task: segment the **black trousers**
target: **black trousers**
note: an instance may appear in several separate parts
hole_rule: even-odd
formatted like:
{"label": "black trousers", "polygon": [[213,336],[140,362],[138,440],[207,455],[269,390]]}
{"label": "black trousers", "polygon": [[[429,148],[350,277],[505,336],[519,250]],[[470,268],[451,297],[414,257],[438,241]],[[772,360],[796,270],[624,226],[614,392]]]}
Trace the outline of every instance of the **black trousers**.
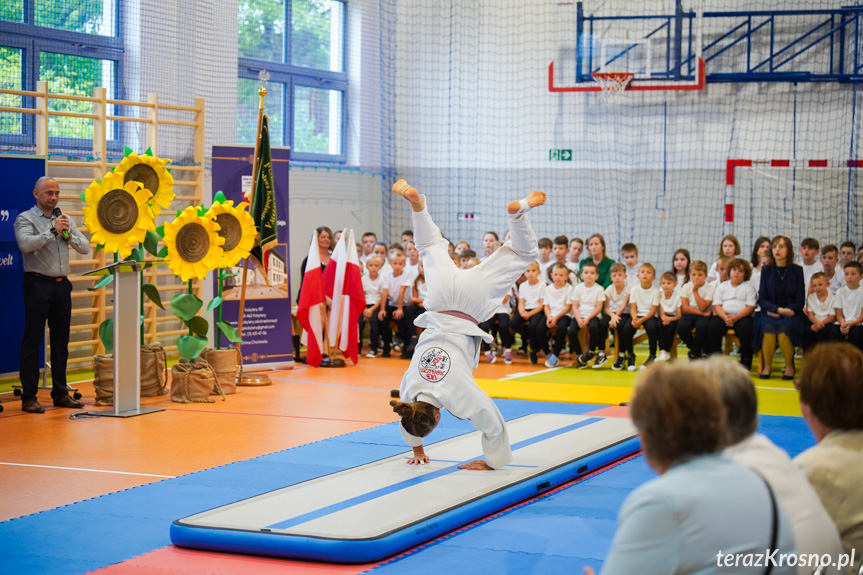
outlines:
{"label": "black trousers", "polygon": [[[754,318],[750,315],[739,319],[733,326],[734,331],[740,342],[741,363],[751,365],[753,353],[752,347]],[[718,354],[722,353],[722,340],[728,329],[723,320],[717,316],[712,316],[708,324],[708,331],[707,346],[705,350],[707,354]]]}
{"label": "black trousers", "polygon": [[19,368],[22,390],[22,403],[36,399],[39,377],[39,357],[44,341],[44,333],[46,321],[49,327],[51,352],[50,356],[53,385],[51,396],[56,401],[68,395],[66,375],[72,304],[71,299],[72,283],[66,278],[58,281],[29,273],[25,273],[23,284],[23,293],[25,312],[25,327],[20,349]]}
{"label": "black trousers", "polygon": [[[378,316],[379,308],[371,316],[368,321],[369,327],[369,333],[370,351],[377,352],[380,341],[380,330]],[[363,315],[361,313],[358,321],[359,337],[358,341],[360,342],[359,349],[362,350],[362,336],[366,322],[366,321]],[[365,309],[371,308],[373,304],[368,304]]]}
{"label": "black trousers", "polygon": [[863,352],[863,324],[859,324],[852,327],[847,335],[841,333],[839,324],[834,324],[832,327],[832,335],[831,339],[835,341],[845,341],[847,337],[847,342],[854,345]]}
{"label": "black trousers", "polygon": [[[500,336],[501,344],[504,349],[511,349],[514,343],[514,336],[510,329],[510,325],[511,319],[509,315],[505,313],[499,313],[494,315],[486,321],[479,324],[480,329],[491,334],[496,326]],[[483,350],[489,346],[483,342]]]}
{"label": "black trousers", "polygon": [[657,327],[659,350],[662,351],[670,352],[676,332],[677,326],[679,320],[672,321],[667,325],[663,325],[661,320],[658,320]]}
{"label": "black trousers", "polygon": [[[640,327],[645,331],[648,337],[649,349],[649,354],[654,357],[656,354],[658,338],[658,327],[659,321],[656,317],[653,317],[643,322]],[[624,325],[618,325],[618,333],[621,339],[621,350],[628,350],[631,354],[633,351],[633,341],[635,332],[637,328],[633,328],[631,320]]]}
{"label": "black trousers", "polygon": [[[632,339],[632,337],[627,341],[621,336],[631,329],[631,323],[632,319],[630,314],[622,314],[616,327],[618,341],[615,343],[619,353],[624,354],[630,354],[634,353]],[[603,316],[601,322],[606,334],[610,328],[610,316]]]}
{"label": "black trousers", "polygon": [[807,318],[805,322],[805,327],[803,335],[803,347],[804,351],[807,351],[817,344],[829,341],[831,341],[833,334],[833,325],[825,325],[821,330],[814,332],[811,328],[813,324]]}
{"label": "black trousers", "polygon": [[678,335],[696,357],[700,357],[706,351],[708,332],[709,317],[699,316],[692,314],[683,314],[680,320],[678,320]]}
{"label": "black trousers", "polygon": [[[413,328],[413,325],[408,326],[407,319],[407,313],[404,313],[402,319],[395,319],[394,314],[398,308],[387,303],[386,306],[386,314],[384,320],[379,323],[379,330],[383,345],[384,352],[389,353],[391,348],[392,340],[392,330],[390,326],[390,322],[395,322],[397,327],[398,334],[403,343],[403,354],[410,343],[412,335],[416,334],[408,328]],[[405,312],[407,306],[403,306],[403,312]]]}
{"label": "black trousers", "polygon": [[[595,316],[588,323],[586,327],[588,331],[586,345],[587,350],[593,350],[604,351],[605,347],[605,338],[603,338],[601,321],[599,316]],[[573,318],[569,326],[569,335],[570,341],[577,341],[577,336],[580,328],[577,321]]]}
{"label": "black trousers", "polygon": [[[547,330],[544,330],[546,318],[543,312],[537,313],[526,320],[516,311],[511,318],[510,327],[514,332],[520,334],[522,339],[522,343],[529,342],[531,351],[548,351],[547,334]],[[543,338],[545,342],[543,345]]]}

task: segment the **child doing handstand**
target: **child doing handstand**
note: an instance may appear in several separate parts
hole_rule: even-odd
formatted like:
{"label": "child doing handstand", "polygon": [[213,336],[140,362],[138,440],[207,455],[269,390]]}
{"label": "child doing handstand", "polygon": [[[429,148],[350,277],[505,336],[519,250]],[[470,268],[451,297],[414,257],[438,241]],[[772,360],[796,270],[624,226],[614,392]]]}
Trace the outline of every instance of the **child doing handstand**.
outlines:
{"label": "child doing handstand", "polygon": [[420,336],[413,357],[400,385],[400,401],[390,401],[394,411],[401,417],[400,428],[403,438],[414,450],[408,464],[425,464],[430,460],[423,450],[423,440],[439,423],[441,409],[446,409],[457,418],[466,419],[482,434],[482,446],[485,460],[476,460],[458,467],[473,470],[499,469],[512,461],[512,455],[504,419],[493,402],[476,384],[471,373],[478,363],[481,341],[491,342],[491,336],[479,328],[478,323],[491,317],[514,282],[538,255],[537,242],[526,212],[545,203],[545,193],[534,190],[527,198],[508,204],[511,239],[477,266],[467,270],[459,270],[448,256],[447,243],[427,210],[425,197],[401,179],[393,185],[393,191],[410,202],[415,239],[425,271],[427,291],[424,303],[426,312],[416,319],[416,325],[425,329]]}

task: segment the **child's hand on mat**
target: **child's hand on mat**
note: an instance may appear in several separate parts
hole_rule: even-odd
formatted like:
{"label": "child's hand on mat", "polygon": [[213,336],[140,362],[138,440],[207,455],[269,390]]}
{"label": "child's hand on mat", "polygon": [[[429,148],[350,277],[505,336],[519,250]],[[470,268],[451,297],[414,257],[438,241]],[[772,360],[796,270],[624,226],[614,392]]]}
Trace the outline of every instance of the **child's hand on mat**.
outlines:
{"label": "child's hand on mat", "polygon": [[483,470],[485,471],[490,470],[494,470],[483,460],[475,460],[465,464],[458,466],[459,469],[470,470]]}
{"label": "child's hand on mat", "polygon": [[412,465],[421,465],[429,463],[430,459],[426,454],[421,456],[414,456],[407,460],[407,464]]}

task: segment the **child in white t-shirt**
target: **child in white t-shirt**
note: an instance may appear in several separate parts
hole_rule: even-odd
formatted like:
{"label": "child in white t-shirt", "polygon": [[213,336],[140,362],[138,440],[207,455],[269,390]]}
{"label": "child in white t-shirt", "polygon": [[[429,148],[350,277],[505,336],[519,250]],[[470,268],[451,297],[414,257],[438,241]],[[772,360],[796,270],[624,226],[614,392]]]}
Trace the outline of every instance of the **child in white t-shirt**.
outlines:
{"label": "child in white t-shirt", "polygon": [[669,271],[663,273],[660,277],[659,319],[659,323],[657,327],[659,352],[656,362],[667,361],[671,358],[670,353],[678,323],[681,317],[681,298],[675,289],[677,285],[675,274]]}
{"label": "child in white t-shirt", "polygon": [[707,273],[707,266],[703,261],[697,260],[692,262],[689,269],[690,281],[680,289],[682,316],[678,323],[678,335],[690,350],[688,355],[690,359],[699,359],[704,355],[707,342],[707,336],[709,319],[712,314],[711,305],[713,297],[714,285],[706,283]]}
{"label": "child in white t-shirt", "polygon": [[740,342],[740,364],[749,371],[752,363],[752,336],[754,320],[753,315],[757,302],[757,294],[750,282],[751,268],[749,262],[741,258],[735,258],[728,265],[730,279],[717,285],[713,295],[713,316],[709,320],[706,353],[711,354],[722,353],[722,340],[729,328],[733,328]]}
{"label": "child in white t-shirt", "polygon": [[540,271],[540,264],[535,261],[530,263],[524,273],[526,280],[519,286],[518,297],[518,308],[513,316],[511,326],[513,331],[520,334],[523,342],[528,341],[530,345],[529,352],[530,362],[535,365],[538,360],[538,352],[543,346],[538,336],[545,319],[543,301],[546,284],[539,279]]}
{"label": "child in white t-shirt", "polygon": [[833,329],[833,339],[840,341],[845,339],[863,351],[863,304],[863,291],[860,287],[861,276],[863,276],[863,265],[855,261],[851,261],[844,265],[845,286],[837,290],[834,302],[837,324]]}
{"label": "child in white t-shirt", "polygon": [[[624,263],[616,263],[611,266],[609,271],[612,284],[605,291],[605,305],[603,314],[600,321],[602,334],[606,337],[609,329],[616,329],[619,334],[631,320],[629,312],[629,299],[632,286],[628,282],[627,269]],[[621,340],[618,335],[618,355],[612,367],[613,371],[620,371],[625,367],[628,353],[633,350],[623,348]]]}
{"label": "child in white t-shirt", "polygon": [[[741,250],[739,242],[734,235],[727,235],[722,238],[718,252],[719,257],[727,257],[726,263],[735,257],[741,254]],[[715,282],[716,286],[729,278],[721,279],[718,269],[719,259],[711,265],[707,275],[707,281],[711,283]]]}
{"label": "child in white t-shirt", "polygon": [[809,324],[804,334],[803,345],[804,350],[808,350],[816,344],[831,340],[833,325],[836,319],[836,312],[834,306],[835,296],[828,290],[828,282],[823,272],[815,272],[810,279],[810,286],[811,292],[807,297],[805,311]]}
{"label": "child in white t-shirt", "polygon": [[800,265],[803,269],[804,277],[804,286],[807,296],[813,292],[810,288],[811,278],[813,274],[824,271],[823,266],[818,258],[820,249],[820,244],[815,238],[806,238],[801,241],[799,251],[802,261]]}
{"label": "child in white t-shirt", "polygon": [[365,297],[366,308],[359,318],[359,341],[361,342],[365,324],[369,322],[369,335],[370,349],[366,357],[376,357],[380,339],[378,313],[381,303],[381,296],[383,283],[380,271],[382,264],[381,258],[373,253],[366,258],[365,267],[368,273],[361,278]]}
{"label": "child in white t-shirt", "polygon": [[[625,329],[618,330],[623,349],[633,349],[633,342],[635,331],[640,328],[644,329],[648,337],[650,355],[640,368],[645,369],[656,360],[656,352],[658,340],[658,327],[659,321],[657,317],[660,295],[660,291],[653,283],[655,276],[655,267],[649,263],[643,263],[639,269],[639,285],[631,288],[630,301],[630,312],[632,320]],[[636,371],[635,354],[630,353],[627,358],[627,371]]]}
{"label": "child in white t-shirt", "polygon": [[598,272],[596,265],[589,260],[581,265],[581,275],[582,283],[575,287],[570,298],[573,318],[568,331],[569,340],[577,340],[578,331],[582,329],[588,329],[588,339],[585,352],[577,357],[576,362],[579,369],[586,368],[590,360],[596,357],[594,367],[599,367],[607,361],[604,351],[604,340],[601,335],[599,318],[605,298],[604,290],[602,286],[596,283]]}
{"label": "child in white t-shirt", "polygon": [[626,243],[621,248],[621,253],[627,276],[626,283],[633,286],[638,285],[639,281],[637,275],[639,267],[638,262],[638,247],[633,243]]}
{"label": "child in white t-shirt", "polygon": [[[547,357],[545,364],[548,367],[556,367],[559,363],[559,356],[564,346],[571,321],[570,311],[571,307],[570,299],[573,288],[569,282],[569,270],[564,263],[556,262],[549,268],[552,284],[546,287],[544,297],[544,311],[546,320],[541,329],[539,337],[544,345],[543,349]],[[553,346],[549,354],[548,343],[548,333],[551,329],[555,329]]]}

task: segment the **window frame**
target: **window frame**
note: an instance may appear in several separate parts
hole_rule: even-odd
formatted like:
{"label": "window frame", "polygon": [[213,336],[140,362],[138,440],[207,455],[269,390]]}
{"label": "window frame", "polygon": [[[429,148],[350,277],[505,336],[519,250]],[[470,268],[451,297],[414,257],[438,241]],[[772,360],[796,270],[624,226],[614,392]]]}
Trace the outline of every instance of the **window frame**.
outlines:
{"label": "window frame", "polygon": [[[270,75],[269,83],[285,84],[285,95],[283,99],[281,112],[284,119],[282,127],[282,142],[291,148],[291,160],[303,162],[345,164],[347,160],[347,125],[348,91],[349,86],[346,61],[342,62],[343,71],[336,72],[293,65],[291,61],[292,20],[291,15],[292,0],[285,0],[285,35],[282,55],[284,62],[262,60],[246,57],[238,57],[238,78],[245,79],[258,80],[259,73],[265,70]],[[297,151],[294,142],[294,115],[296,87],[303,87],[335,91],[340,92],[342,101],[340,119],[341,148],[339,154],[326,154]],[[346,57],[348,0],[330,0],[340,2],[343,6],[341,28],[343,32],[339,41],[342,45],[343,61]]]}
{"label": "window frame", "polygon": [[[111,99],[125,100],[125,91],[121,81],[124,55],[124,41],[121,35],[123,0],[109,0],[116,3],[113,27],[116,35],[104,36],[35,25],[35,0],[24,0],[24,22],[0,21],[0,45],[22,51],[21,64],[21,85],[23,91],[35,91],[39,75],[41,52],[47,52],[102,61],[113,61],[113,93],[107,96]],[[30,114],[22,114],[22,134],[0,134],[0,144],[14,146],[35,146],[35,117]],[[92,150],[92,139],[57,136],[49,136],[49,145],[63,148]],[[122,150],[119,131],[115,123],[113,133],[109,134],[107,145],[111,151]],[[34,107],[34,97],[22,97],[22,107]]]}

